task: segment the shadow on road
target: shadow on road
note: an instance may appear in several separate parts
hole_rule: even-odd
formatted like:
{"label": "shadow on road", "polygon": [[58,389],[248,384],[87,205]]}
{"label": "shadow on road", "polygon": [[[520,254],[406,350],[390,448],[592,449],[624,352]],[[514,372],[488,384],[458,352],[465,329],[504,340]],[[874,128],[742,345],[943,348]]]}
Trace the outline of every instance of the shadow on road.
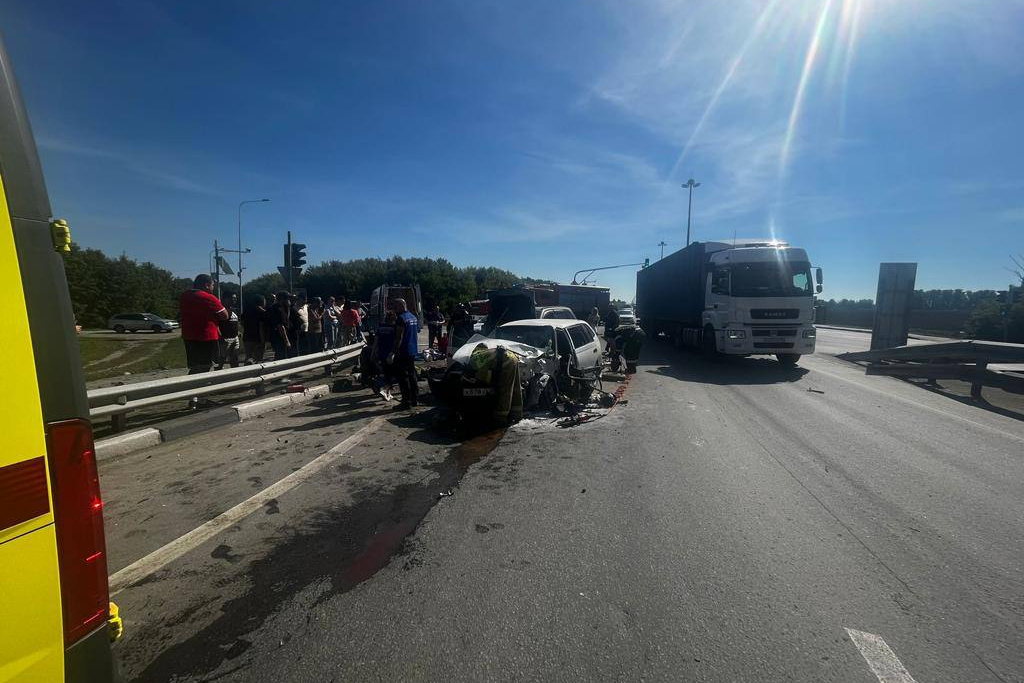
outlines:
{"label": "shadow on road", "polygon": [[[976,400],[969,395],[970,387],[968,383],[941,379],[939,384],[932,386],[923,381],[904,380],[908,383],[923,389],[963,404],[983,409],[993,413],[1021,421],[1024,421],[1024,412],[991,402],[984,397]],[[983,391],[999,403],[1011,405],[1017,408],[1024,406],[1024,396],[1012,394],[987,386]]]}
{"label": "shadow on road", "polygon": [[809,371],[801,367],[785,367],[773,358],[763,357],[744,358],[723,356],[710,359],[699,353],[686,349],[675,349],[665,342],[656,341],[642,350],[637,366],[650,368],[649,372],[681,380],[720,385],[742,385],[769,384],[798,381]]}

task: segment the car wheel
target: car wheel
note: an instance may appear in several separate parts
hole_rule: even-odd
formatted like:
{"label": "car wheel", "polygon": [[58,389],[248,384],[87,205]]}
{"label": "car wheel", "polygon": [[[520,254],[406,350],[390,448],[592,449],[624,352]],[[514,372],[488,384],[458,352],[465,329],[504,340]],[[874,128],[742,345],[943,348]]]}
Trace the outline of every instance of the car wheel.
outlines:
{"label": "car wheel", "polygon": [[164,330],[161,326],[157,325],[153,325],[151,328],[152,332],[157,333],[163,332]]}
{"label": "car wheel", "polygon": [[782,353],[776,355],[777,359],[779,363],[788,368],[796,367],[797,364],[801,356],[800,354]]}
{"label": "car wheel", "polygon": [[114,326],[113,329],[116,333],[121,334],[125,333],[126,331],[125,327],[124,326],[119,324]]}

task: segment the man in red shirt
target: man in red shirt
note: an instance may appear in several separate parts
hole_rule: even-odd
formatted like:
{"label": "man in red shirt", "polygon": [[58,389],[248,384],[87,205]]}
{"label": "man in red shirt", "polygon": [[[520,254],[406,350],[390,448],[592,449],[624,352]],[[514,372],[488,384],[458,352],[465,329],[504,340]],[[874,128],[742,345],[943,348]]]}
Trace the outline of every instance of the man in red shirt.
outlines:
{"label": "man in red shirt", "polygon": [[200,274],[194,280],[193,289],[183,293],[179,302],[181,331],[184,343],[189,374],[208,372],[218,356],[219,322],[228,318],[228,313],[219,299],[212,294],[214,287],[213,278],[207,274]]}

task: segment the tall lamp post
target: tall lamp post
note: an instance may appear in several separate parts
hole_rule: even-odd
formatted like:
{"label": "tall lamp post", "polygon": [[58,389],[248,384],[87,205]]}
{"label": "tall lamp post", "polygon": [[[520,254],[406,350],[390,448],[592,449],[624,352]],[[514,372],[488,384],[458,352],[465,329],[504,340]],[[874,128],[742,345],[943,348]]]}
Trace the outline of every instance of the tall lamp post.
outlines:
{"label": "tall lamp post", "polygon": [[661,241],[658,245],[661,249],[661,254],[660,258],[663,259],[664,255],[664,247],[668,245],[665,241]]}
{"label": "tall lamp post", "polygon": [[238,303],[239,307],[244,307],[242,295],[243,271],[242,260],[243,250],[242,243],[241,212],[242,206],[246,204],[255,203],[269,202],[269,199],[265,198],[261,199],[247,200],[241,201],[238,205],[238,278],[239,284]]}
{"label": "tall lamp post", "polygon": [[687,182],[680,187],[689,189],[688,213],[686,243],[686,246],[689,246],[690,242],[692,208],[692,192],[694,188],[698,187],[702,184],[694,180],[691,177]]}

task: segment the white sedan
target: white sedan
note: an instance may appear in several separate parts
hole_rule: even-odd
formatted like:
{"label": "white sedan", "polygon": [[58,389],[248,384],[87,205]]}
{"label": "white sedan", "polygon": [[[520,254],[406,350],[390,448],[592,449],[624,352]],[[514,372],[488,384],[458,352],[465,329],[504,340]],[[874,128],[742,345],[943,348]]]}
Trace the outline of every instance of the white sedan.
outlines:
{"label": "white sedan", "polygon": [[584,321],[572,319],[526,319],[503,324],[494,331],[494,338],[521,343],[544,350],[552,350],[557,357],[569,353],[571,364],[581,372],[599,372],[602,364],[601,345],[592,327]]}

